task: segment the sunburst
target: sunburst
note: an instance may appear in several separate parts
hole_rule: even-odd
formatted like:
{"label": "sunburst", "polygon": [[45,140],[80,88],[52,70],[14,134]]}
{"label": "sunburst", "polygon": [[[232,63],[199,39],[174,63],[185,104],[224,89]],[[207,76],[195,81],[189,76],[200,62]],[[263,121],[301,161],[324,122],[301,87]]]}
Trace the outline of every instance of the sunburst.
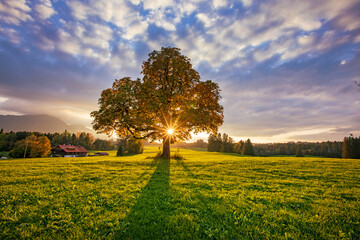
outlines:
{"label": "sunburst", "polygon": [[171,135],[174,133],[174,129],[173,128],[169,128],[167,131],[168,134]]}

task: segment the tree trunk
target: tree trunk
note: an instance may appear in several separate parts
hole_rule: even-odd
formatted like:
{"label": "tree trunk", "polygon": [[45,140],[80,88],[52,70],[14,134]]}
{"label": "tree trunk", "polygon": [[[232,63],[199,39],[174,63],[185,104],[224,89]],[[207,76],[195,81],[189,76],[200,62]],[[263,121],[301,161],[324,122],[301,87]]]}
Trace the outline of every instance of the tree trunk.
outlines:
{"label": "tree trunk", "polygon": [[170,159],[170,139],[168,138],[164,139],[163,140],[163,150],[162,157],[165,158]]}

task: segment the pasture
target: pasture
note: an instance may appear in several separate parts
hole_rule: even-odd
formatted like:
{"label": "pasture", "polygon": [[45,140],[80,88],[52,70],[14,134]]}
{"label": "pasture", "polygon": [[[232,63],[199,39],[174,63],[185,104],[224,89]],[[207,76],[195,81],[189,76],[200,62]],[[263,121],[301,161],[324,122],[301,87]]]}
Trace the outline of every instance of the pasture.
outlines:
{"label": "pasture", "polygon": [[360,239],[360,161],[348,159],[277,157],[246,157],[234,154],[213,153],[190,150],[179,150],[185,159],[167,161],[163,159],[153,159],[158,148],[145,148],[144,154],[124,157],[115,157],[115,151],[105,157],[25,159],[0,160],[0,239],[199,239]]}

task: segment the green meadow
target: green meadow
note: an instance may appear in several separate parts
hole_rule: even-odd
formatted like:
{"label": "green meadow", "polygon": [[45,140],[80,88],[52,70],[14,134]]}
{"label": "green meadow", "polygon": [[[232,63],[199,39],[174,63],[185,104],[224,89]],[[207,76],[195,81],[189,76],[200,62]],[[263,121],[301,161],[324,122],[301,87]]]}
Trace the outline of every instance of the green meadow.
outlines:
{"label": "green meadow", "polygon": [[0,239],[196,239],[360,239],[360,161],[348,159],[277,157],[247,157],[234,154],[213,153],[191,150],[179,150],[184,158],[167,160],[154,158],[158,148],[146,148],[144,154],[124,157],[115,157],[115,151],[104,157],[20,159],[8,160],[0,160]]}

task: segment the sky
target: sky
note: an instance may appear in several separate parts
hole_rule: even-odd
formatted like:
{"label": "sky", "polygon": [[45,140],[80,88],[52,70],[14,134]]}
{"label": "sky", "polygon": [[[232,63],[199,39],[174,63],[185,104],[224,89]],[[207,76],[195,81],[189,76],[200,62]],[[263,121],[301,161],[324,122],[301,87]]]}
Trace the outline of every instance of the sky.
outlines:
{"label": "sky", "polygon": [[[97,101],[102,90],[111,87],[113,80],[128,76],[134,78],[141,77],[141,66],[151,52],[168,46],[179,47],[182,53],[190,58],[194,68],[199,72],[202,80],[212,80],[220,85],[222,98],[221,103],[224,107],[224,125],[219,129],[237,140],[250,138],[254,142],[321,141],[341,140],[350,133],[360,136],[360,89],[354,82],[360,82],[360,2],[356,0],[271,0],[267,1],[245,0],[122,0],[0,0],[0,115],[47,114],[58,117],[70,124],[80,124],[91,127],[90,112],[98,109]],[[208,138],[205,133],[193,138]]]}

